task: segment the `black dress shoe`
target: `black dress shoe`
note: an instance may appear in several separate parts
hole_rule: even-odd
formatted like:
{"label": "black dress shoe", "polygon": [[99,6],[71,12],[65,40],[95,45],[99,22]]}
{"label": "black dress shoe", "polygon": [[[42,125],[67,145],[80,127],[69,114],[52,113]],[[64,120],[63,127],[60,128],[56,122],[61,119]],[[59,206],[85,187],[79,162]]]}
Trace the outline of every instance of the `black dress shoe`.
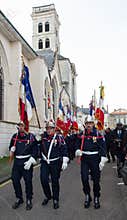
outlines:
{"label": "black dress shoe", "polygon": [[26,210],[31,210],[33,206],[32,205],[32,201],[31,200],[27,200],[26,205]]}
{"label": "black dress shoe", "polygon": [[42,203],[43,206],[47,205],[49,201],[50,200],[52,199],[50,198],[51,199],[46,198],[45,198]]}
{"label": "black dress shoe", "polygon": [[58,209],[59,207],[59,202],[56,200],[54,200],[53,203],[53,207],[54,209]]}
{"label": "black dress shoe", "polygon": [[94,199],[94,207],[95,209],[99,209],[100,208],[100,204],[99,199],[100,198],[96,197]]}
{"label": "black dress shoe", "polygon": [[22,203],[23,205],[23,199],[17,199],[17,200],[12,206],[13,209],[17,209]]}
{"label": "black dress shoe", "polygon": [[92,201],[92,199],[90,195],[88,193],[85,197],[84,207],[87,208],[91,207],[90,206],[90,202]]}

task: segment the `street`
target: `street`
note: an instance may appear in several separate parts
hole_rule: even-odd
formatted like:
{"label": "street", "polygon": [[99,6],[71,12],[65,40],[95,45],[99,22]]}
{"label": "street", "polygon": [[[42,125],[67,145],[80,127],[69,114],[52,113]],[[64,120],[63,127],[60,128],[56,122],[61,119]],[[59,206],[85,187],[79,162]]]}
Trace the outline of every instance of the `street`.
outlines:
{"label": "street", "polygon": [[[11,207],[15,200],[14,192],[11,181],[6,184],[0,186],[0,219],[3,220],[42,220],[40,219],[49,220],[127,220],[127,186],[122,184],[122,179],[117,178],[116,171],[116,164],[114,163],[106,164],[103,171],[101,181],[101,196],[100,200],[101,204],[101,209],[95,210],[92,202],[89,209],[84,209],[83,202],[84,204],[84,195],[82,191],[82,187],[80,177],[80,166],[75,162],[77,161],[72,161],[69,165],[67,170],[63,171],[61,175],[60,186],[61,190],[60,195],[60,208],[55,211],[52,207],[52,201],[49,202],[47,206],[43,207],[41,204],[44,197],[41,187],[40,183],[39,172],[39,167],[36,167],[34,171],[33,185],[34,189],[33,208],[32,210],[28,211],[25,210],[25,202],[21,207],[14,211]],[[23,191],[24,189],[24,182],[23,184]],[[25,201],[25,195],[24,198]]]}

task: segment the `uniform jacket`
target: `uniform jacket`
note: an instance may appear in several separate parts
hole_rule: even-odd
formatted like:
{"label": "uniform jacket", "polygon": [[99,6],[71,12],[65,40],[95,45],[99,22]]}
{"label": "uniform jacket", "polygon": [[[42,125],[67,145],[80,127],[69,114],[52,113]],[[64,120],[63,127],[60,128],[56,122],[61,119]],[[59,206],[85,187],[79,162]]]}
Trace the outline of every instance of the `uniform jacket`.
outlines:
{"label": "uniform jacket", "polygon": [[[61,134],[57,134],[55,138],[53,143],[52,148],[50,155],[50,159],[66,157],[68,157],[68,153],[67,146],[64,140],[64,138]],[[47,158],[49,148],[52,140],[53,138],[53,136],[48,135],[46,131],[42,136],[42,140],[39,143],[40,151],[40,155],[42,158],[42,152]]]}
{"label": "uniform jacket", "polygon": [[111,134],[111,145],[114,149],[115,152],[122,151],[120,152],[125,151],[126,153],[127,149],[127,134],[126,130],[122,129],[121,130],[120,135],[119,133],[117,128],[113,130]]}
{"label": "uniform jacket", "polygon": [[72,159],[75,157],[75,145],[77,140],[78,134],[69,134],[71,135],[67,135],[65,139],[65,141],[67,145],[68,150],[69,158]]}
{"label": "uniform jacket", "polygon": [[89,135],[86,128],[84,131],[84,134],[82,132],[79,136],[78,135],[76,146],[76,150],[81,148],[82,139],[83,135],[84,135],[84,139],[83,146],[82,150],[85,152],[85,151],[96,152],[96,150],[99,154],[99,156],[103,156],[106,157],[106,146],[104,136],[101,135],[96,128],[93,128],[92,133],[91,131]]}
{"label": "uniform jacket", "polygon": [[29,155],[35,158],[36,160],[37,158],[38,150],[37,146],[35,142],[35,138],[33,134],[31,133],[23,133],[17,132],[19,133],[15,133],[12,137],[11,141],[10,142],[9,151],[13,145],[14,147],[15,145],[16,149],[14,153],[14,159],[21,162],[25,163],[23,162],[29,159],[28,158],[22,159],[17,159],[16,156],[22,156]]}

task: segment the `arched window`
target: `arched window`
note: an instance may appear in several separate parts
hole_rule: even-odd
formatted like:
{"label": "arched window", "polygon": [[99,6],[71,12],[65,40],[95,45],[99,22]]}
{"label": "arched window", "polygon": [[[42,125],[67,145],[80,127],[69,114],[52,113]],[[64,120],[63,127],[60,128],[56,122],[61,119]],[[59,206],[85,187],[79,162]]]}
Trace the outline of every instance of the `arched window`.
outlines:
{"label": "arched window", "polygon": [[49,32],[49,22],[46,22],[45,25],[45,32]]}
{"label": "arched window", "polygon": [[47,38],[45,42],[45,48],[50,48],[50,40]]}
{"label": "arched window", "polygon": [[44,32],[43,31],[43,25],[44,24],[40,23],[38,25],[38,33]]}
{"label": "arched window", "polygon": [[3,110],[2,112],[3,108],[3,69],[0,65],[0,120],[4,119],[3,118]]}
{"label": "arched window", "polygon": [[43,49],[43,41],[40,39],[39,38],[38,47],[39,49]]}

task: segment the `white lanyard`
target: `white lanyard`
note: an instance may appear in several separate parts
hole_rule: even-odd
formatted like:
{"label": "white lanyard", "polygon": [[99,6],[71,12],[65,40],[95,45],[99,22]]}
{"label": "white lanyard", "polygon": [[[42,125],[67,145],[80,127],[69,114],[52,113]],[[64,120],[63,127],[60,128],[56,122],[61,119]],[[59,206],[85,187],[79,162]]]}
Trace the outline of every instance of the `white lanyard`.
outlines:
{"label": "white lanyard", "polygon": [[47,158],[47,162],[49,165],[50,161],[50,156],[52,148],[56,135],[56,133],[55,133],[49,147]]}

